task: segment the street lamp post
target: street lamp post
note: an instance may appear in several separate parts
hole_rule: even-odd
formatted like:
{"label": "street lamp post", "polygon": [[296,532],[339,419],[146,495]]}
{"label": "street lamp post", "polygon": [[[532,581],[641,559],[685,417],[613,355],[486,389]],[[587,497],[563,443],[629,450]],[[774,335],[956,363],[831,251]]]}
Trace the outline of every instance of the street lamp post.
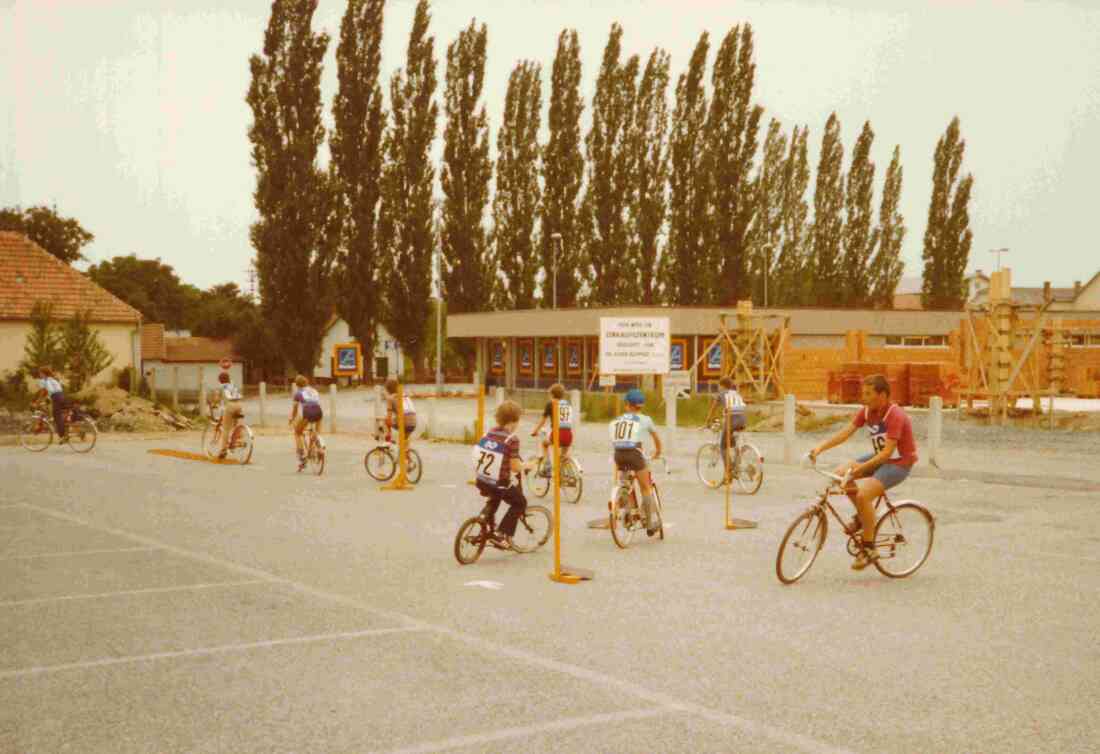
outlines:
{"label": "street lamp post", "polygon": [[997,249],[991,249],[990,253],[997,255],[997,271],[1000,271],[1001,267],[1001,256],[1005,253],[1009,253],[1009,248],[999,248]]}
{"label": "street lamp post", "polygon": [[556,241],[557,245],[553,246],[552,285],[552,309],[556,309],[557,289],[557,277],[558,255],[558,251],[563,242],[561,233],[554,232],[551,236],[552,241]]}
{"label": "street lamp post", "polygon": [[436,336],[437,341],[436,354],[436,394],[439,395],[442,391],[443,380],[442,375],[442,290],[441,250],[437,247],[434,259],[435,263],[436,283]]}

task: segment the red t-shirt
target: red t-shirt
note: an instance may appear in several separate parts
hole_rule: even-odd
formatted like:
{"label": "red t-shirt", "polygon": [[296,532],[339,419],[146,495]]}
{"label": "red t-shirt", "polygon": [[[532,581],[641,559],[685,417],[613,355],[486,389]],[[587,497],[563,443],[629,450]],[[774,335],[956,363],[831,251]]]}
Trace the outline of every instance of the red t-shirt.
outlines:
{"label": "red t-shirt", "polygon": [[867,426],[874,454],[885,448],[886,439],[897,440],[897,445],[892,455],[885,462],[911,467],[916,463],[918,459],[911,421],[899,405],[891,403],[880,413],[865,407],[859,411],[853,419],[853,425],[857,428]]}

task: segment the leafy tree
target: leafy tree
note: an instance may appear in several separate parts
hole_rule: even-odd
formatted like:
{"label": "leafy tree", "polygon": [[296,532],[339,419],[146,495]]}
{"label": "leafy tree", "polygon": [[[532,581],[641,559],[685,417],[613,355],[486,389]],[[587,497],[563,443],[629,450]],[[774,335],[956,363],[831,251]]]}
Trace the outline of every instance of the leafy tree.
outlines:
{"label": "leafy tree", "polygon": [[503,119],[497,139],[496,187],[493,201],[492,268],[499,271],[495,277],[492,301],[496,309],[528,309],[534,306],[535,277],[539,263],[536,253],[535,222],[541,199],[541,192],[538,177],[538,134],[542,107],[540,66],[536,63],[524,60],[514,68],[510,77],[505,100]]}
{"label": "leafy tree", "polygon": [[44,301],[36,301],[32,308],[31,315],[31,328],[26,337],[24,345],[24,357],[18,367],[27,374],[36,375],[38,368],[45,366],[58,371],[63,370],[65,363],[65,356],[62,344],[61,334],[53,317],[54,304]]}
{"label": "leafy tree", "polygon": [[638,88],[634,119],[627,134],[627,150],[630,155],[629,162],[634,171],[628,206],[630,225],[629,262],[627,266],[635,290],[641,291],[642,303],[649,305],[656,303],[660,294],[658,267],[658,238],[665,223],[668,201],[666,187],[669,167],[667,90],[669,81],[669,54],[659,48],[651,53]]}
{"label": "leafy tree", "polygon": [[218,338],[232,338],[244,328],[249,320],[256,312],[257,308],[246,294],[242,293],[235,283],[230,282],[214,286],[200,294],[189,314],[190,329],[195,336]]}
{"label": "leafy tree", "polygon": [[972,242],[972,232],[969,227],[968,205],[973,185],[973,176],[969,173],[960,180],[960,173],[965,150],[965,140],[961,139],[959,118],[955,116],[938,142],[934,154],[933,187],[923,248],[924,270],[922,288],[922,306],[927,309],[961,309],[966,298],[963,278]]}
{"label": "leafy tree", "polygon": [[372,354],[381,313],[379,274],[381,241],[378,237],[378,212],[381,194],[382,150],[387,118],[379,78],[385,0],[349,0],[341,24],[336,56],[339,82],[332,110],[335,126],[330,137],[331,171],[341,211],[341,251],[338,258],[339,296],[338,307],[352,334],[363,345],[365,352]]}
{"label": "leafy tree", "polygon": [[843,228],[844,178],[842,171],[843,149],[840,132],[840,122],[832,112],[826,124],[819,161],[814,198],[814,217],[811,234],[812,249],[808,267],[813,283],[813,303],[818,306],[833,307],[840,305],[843,300],[843,278],[840,262],[842,232]]}
{"label": "leafy tree", "polygon": [[258,309],[253,309],[244,319],[233,337],[234,349],[252,370],[258,370],[262,381],[286,374],[286,363],[282,355],[280,343],[276,337],[273,328],[264,318]]}
{"label": "leafy tree", "polygon": [[489,156],[489,126],[484,102],[477,108],[482,94],[486,57],[487,30],[484,24],[479,28],[472,22],[448,48],[444,98],[447,120],[444,132],[444,148],[441,182],[444,195],[441,240],[444,261],[442,273],[449,312],[456,313],[484,310],[489,304],[493,272],[488,263],[487,237],[483,221],[489,198],[489,186],[492,175],[492,162]]}
{"label": "leafy tree", "polygon": [[19,207],[0,209],[0,231],[14,231],[24,234],[45,250],[67,264],[86,259],[80,251],[83,247],[94,240],[94,235],[82,227],[77,220],[59,215],[56,207],[34,206],[22,211]]}
{"label": "leafy tree", "polygon": [[389,84],[393,123],[385,138],[386,163],[383,172],[379,235],[383,239],[384,279],[389,296],[383,319],[386,328],[410,355],[419,369],[424,369],[425,350],[422,335],[430,313],[427,303],[430,296],[430,266],[434,242],[432,193],[435,173],[429,153],[436,134],[438,111],[434,96],[437,83],[434,38],[427,35],[430,19],[427,0],[419,0],[407,49],[406,67],[394,73]]}
{"label": "leafy tree", "polygon": [[742,27],[734,26],[727,34],[718,50],[712,74],[713,93],[705,126],[705,157],[707,169],[711,173],[706,219],[707,245],[713,259],[717,288],[710,298],[717,303],[731,304],[750,295],[752,286],[748,276],[748,257],[745,246],[745,237],[756,207],[752,195],[752,169],[763,108],[751,103],[755,72],[753,57],[753,36],[751,26],[747,23]]}
{"label": "leafy tree", "polygon": [[[542,173],[544,185],[540,237],[543,267],[547,274],[542,296],[544,302],[551,300],[553,261],[557,253],[557,300],[559,305],[571,306],[576,303],[579,288],[580,240],[577,199],[582,185],[584,162],[580,148],[580,118],[584,107],[580,92],[581,65],[578,38],[575,30],[563,30],[559,36],[551,77],[551,97],[548,116],[549,140],[542,150]],[[561,235],[560,246],[552,235],[556,233]]]}
{"label": "leafy tree", "polygon": [[636,153],[629,149],[627,139],[634,115],[638,57],[633,55],[625,64],[620,63],[622,27],[615,22],[611,28],[597,81],[592,110],[592,125],[585,140],[588,171],[587,187],[580,211],[580,232],[583,243],[583,273],[588,283],[586,301],[596,305],[623,303],[637,293],[628,289],[629,271],[623,269],[623,253],[628,244],[628,230],[625,215],[634,175],[632,159]]}
{"label": "leafy tree", "polygon": [[869,266],[873,252],[878,243],[878,228],[873,225],[873,200],[875,165],[869,157],[875,134],[867,120],[864,125],[854,149],[846,183],[845,207],[846,211],[842,242],[844,248],[842,266],[844,298],[843,302],[845,306],[856,308],[869,306],[873,282]]}
{"label": "leafy tree", "polygon": [[787,138],[777,120],[771,119],[763,148],[763,160],[753,184],[752,195],[756,204],[751,225],[746,235],[745,244],[748,254],[748,274],[753,286],[752,299],[768,305],[777,303],[775,269],[780,252],[784,217],[784,183],[786,163]]}
{"label": "leafy tree", "polygon": [[706,282],[714,272],[708,264],[705,252],[705,227],[701,219],[705,216],[709,191],[708,173],[705,168],[703,134],[707,108],[704,79],[709,43],[708,33],[704,32],[695,46],[687,72],[679,75],[669,148],[670,158],[669,242],[659,266],[667,287],[665,297],[668,303],[680,305],[696,305],[709,303],[709,293],[713,286]]}
{"label": "leafy tree", "polygon": [[792,133],[781,179],[781,220],[782,238],[775,267],[774,286],[769,280],[769,302],[773,305],[800,305],[808,303],[812,294],[812,277],[804,272],[809,264],[808,255],[809,226],[808,222],[809,208],[806,197],[810,176],[807,149],[809,129],[805,126],[800,129],[796,126]]}
{"label": "leafy tree", "polygon": [[871,304],[880,308],[892,308],[895,290],[902,276],[904,265],[900,257],[902,244],[906,233],[904,219],[899,210],[903,173],[900,161],[900,147],[896,146],[886,176],[883,195],[880,206],[877,234],[878,248],[871,265],[870,278],[872,282]]}
{"label": "leafy tree", "polygon": [[98,337],[98,332],[91,328],[91,311],[76,312],[62,327],[60,343],[65,362],[64,370],[68,380],[67,388],[72,392],[78,392],[85,384],[113,363],[114,358]]}
{"label": "leafy tree", "polygon": [[88,274],[93,281],[139,311],[146,323],[162,323],[169,329],[182,329],[191,327],[192,317],[202,295],[195,287],[182,283],[171,265],[163,264],[159,258],[150,260],[140,259],[132,254],[128,256],[118,256],[89,267]]}
{"label": "leafy tree", "polygon": [[323,58],[329,44],[328,34],[312,32],[311,26],[316,0],[274,0],[265,34],[262,55],[250,56],[251,81],[246,100],[254,117],[248,132],[258,179],[253,198],[260,218],[251,228],[251,240],[256,252],[263,312],[273,327],[285,357],[302,373],[312,374],[320,347],[324,326],[331,313],[332,271],[339,235],[334,193],[329,177],[317,166],[317,153],[326,133],[321,116],[320,82]]}

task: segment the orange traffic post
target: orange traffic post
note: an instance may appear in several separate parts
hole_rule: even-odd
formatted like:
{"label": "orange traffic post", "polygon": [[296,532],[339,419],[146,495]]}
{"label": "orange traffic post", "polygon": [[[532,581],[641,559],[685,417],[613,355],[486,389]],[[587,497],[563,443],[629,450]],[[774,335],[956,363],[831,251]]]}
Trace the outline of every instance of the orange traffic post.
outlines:
{"label": "orange traffic post", "polygon": [[725,495],[725,530],[753,529],[757,527],[757,522],[745,519],[731,518],[732,488],[734,474],[729,462],[729,452],[732,447],[731,410],[728,405],[723,407],[723,431],[725,439],[724,448],[722,448]]}
{"label": "orange traffic post", "polygon": [[561,477],[560,472],[561,464],[560,425],[559,409],[556,402],[551,413],[553,445],[553,485],[554,505],[553,516],[554,538],[554,572],[548,575],[551,580],[559,583],[574,584],[584,580],[590,580],[594,577],[591,571],[562,565],[561,560],[560,529],[561,503]]}
{"label": "orange traffic post", "polygon": [[397,427],[399,431],[399,440],[398,467],[396,475],[392,482],[381,487],[380,491],[405,491],[412,490],[413,486],[408,483],[407,476],[407,446],[404,417],[405,413],[403,385],[398,381],[395,398],[397,418]]}
{"label": "orange traffic post", "polygon": [[[477,414],[475,422],[475,436],[474,441],[475,445],[485,433],[484,425],[485,405],[485,388],[484,383],[479,383],[477,395]],[[476,480],[472,479],[466,483],[470,485],[476,485]]]}

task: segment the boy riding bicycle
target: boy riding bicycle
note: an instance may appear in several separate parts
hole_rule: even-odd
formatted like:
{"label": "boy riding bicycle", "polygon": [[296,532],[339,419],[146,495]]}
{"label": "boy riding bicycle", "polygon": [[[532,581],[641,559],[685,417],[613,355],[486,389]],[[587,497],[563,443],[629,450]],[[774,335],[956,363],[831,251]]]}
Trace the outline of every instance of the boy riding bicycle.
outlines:
{"label": "boy riding bicycle", "polygon": [[712,418],[718,413],[729,418],[721,424],[720,443],[726,479],[730,473],[729,463],[730,457],[729,448],[736,447],[736,433],[746,428],[747,424],[746,404],[737,389],[731,377],[725,376],[718,381],[722,390],[711,404],[703,427],[709,426]]}
{"label": "boy riding bicycle", "polygon": [[[539,422],[531,433],[531,437],[537,437],[544,424],[549,423],[552,428],[552,411],[558,411],[559,423],[559,442],[563,458],[567,455],[573,441],[572,426],[573,407],[571,403],[564,399],[565,387],[559,383],[554,383],[548,390],[550,397],[546,404]],[[542,458],[546,459],[539,473],[547,475],[551,472],[549,449],[553,442],[552,436],[548,432],[541,440]]]}
{"label": "boy riding bicycle", "polygon": [[848,473],[853,481],[846,492],[855,505],[862,528],[863,549],[851,567],[856,570],[863,570],[877,557],[874,550],[875,513],[874,502],[887,491],[905,481],[918,458],[911,421],[899,405],[891,402],[889,383],[883,375],[872,375],[864,379],[862,387],[862,402],[866,405],[856,413],[849,425],[810,451],[809,456],[814,462],[821,453],[846,441],[861,427],[866,427],[873,451],[837,468],[835,474],[842,476]]}
{"label": "boy riding bicycle", "polygon": [[643,493],[643,511],[646,523],[647,535],[652,536],[658,532],[660,524],[656,516],[656,501],[646,458],[643,452],[643,440],[647,434],[652,437],[656,449],[651,459],[655,460],[660,457],[662,446],[653,421],[650,417],[639,412],[645,401],[644,393],[637,388],[629,390],[625,397],[627,411],[609,424],[610,437],[614,450],[614,462],[616,469],[616,479],[621,471],[634,471]]}
{"label": "boy riding bicycle", "polygon": [[[319,423],[323,418],[323,412],[321,404],[321,397],[318,391],[309,384],[308,378],[300,374],[293,380],[296,387],[293,397],[291,413],[289,419],[289,424],[294,427],[295,441],[299,465],[298,472],[302,471],[307,464],[303,435],[308,423]],[[301,406],[301,418],[296,420],[300,404]]]}
{"label": "boy riding bicycle", "polygon": [[58,443],[64,443],[68,441],[65,418],[66,408],[66,401],[63,388],[52,370],[48,367],[43,366],[38,369],[40,389],[35,395],[32,401],[36,402],[43,397],[48,396],[50,401],[55,427],[59,437]]}
{"label": "boy riding bicycle", "polygon": [[222,432],[218,457],[221,461],[227,457],[229,443],[239,418],[243,415],[242,398],[240,390],[232,383],[229,372],[220,372],[219,377],[219,390],[211,396],[211,403],[220,403],[222,410]]}
{"label": "boy riding bicycle", "polygon": [[[398,413],[399,409],[396,397],[398,382],[396,378],[388,378],[385,384],[386,398],[386,428],[399,428]],[[417,420],[415,408],[412,400],[406,393],[403,397],[403,405],[400,409],[404,414],[404,433],[407,446],[412,432],[416,429]]]}
{"label": "boy riding bicycle", "polygon": [[[526,509],[527,504],[519,480],[525,466],[520,456],[520,442],[516,431],[522,412],[520,406],[512,401],[504,401],[495,411],[495,427],[489,430],[478,442],[474,449],[474,457],[476,465],[476,485],[481,494],[487,498],[482,514],[488,522],[491,538],[500,545],[510,549],[520,517]],[[501,520],[498,528],[493,527],[495,516],[502,500],[510,507]]]}

